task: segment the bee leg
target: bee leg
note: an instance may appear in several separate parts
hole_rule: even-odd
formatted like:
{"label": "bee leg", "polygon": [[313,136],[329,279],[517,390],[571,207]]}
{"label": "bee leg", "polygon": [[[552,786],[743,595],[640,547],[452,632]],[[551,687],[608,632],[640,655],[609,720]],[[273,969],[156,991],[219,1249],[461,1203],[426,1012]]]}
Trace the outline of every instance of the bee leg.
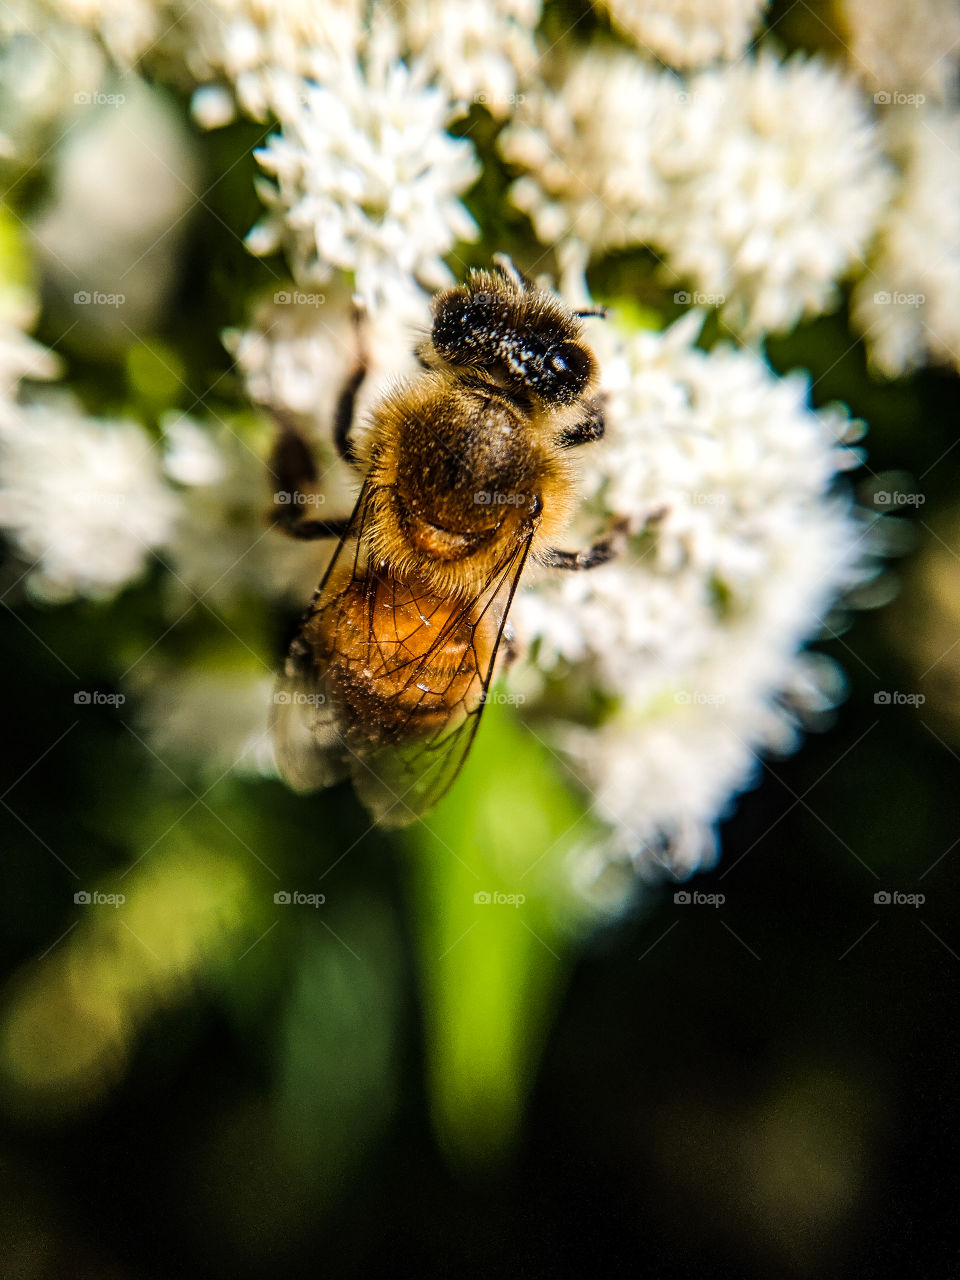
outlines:
{"label": "bee leg", "polygon": [[598,397],[587,406],[587,415],[583,420],[560,432],[556,439],[557,445],[561,448],[572,448],[603,438],[605,426],[602,397]]}
{"label": "bee leg", "polygon": [[324,521],[305,518],[305,513],[316,500],[315,490],[318,474],[313,450],[292,416],[280,410],[273,410],[278,429],[270,460],[269,468],[277,487],[273,495],[273,509],[270,514],[270,522],[290,537],[300,540],[314,540],[322,538],[339,538],[345,531],[350,519]]}
{"label": "bee leg", "polygon": [[345,535],[351,523],[349,516],[344,518],[326,521],[322,520],[292,520],[288,523],[277,521],[285,533],[298,540],[318,540],[328,538],[340,539]]}
{"label": "bee leg", "polygon": [[357,336],[357,346],[358,350],[356,367],[343,387],[336,407],[334,419],[334,443],[340,457],[350,466],[357,470],[359,463],[355,448],[350,436],[355,417],[357,396],[368,372],[368,357],[362,331],[364,320],[364,311],[358,302],[354,309],[354,324]]}
{"label": "bee leg", "polygon": [[276,487],[273,496],[273,509],[269,517],[271,522],[286,530],[303,516],[308,500],[307,495],[315,488],[318,476],[313,450],[301,430],[294,416],[285,411],[275,408],[271,412],[278,428],[268,466]]}
{"label": "bee leg", "polygon": [[617,520],[611,533],[580,552],[573,552],[552,548],[539,553],[538,560],[543,566],[575,571],[591,569],[607,563],[618,556],[625,548],[628,531],[628,523],[624,520]]}
{"label": "bee leg", "polygon": [[575,571],[590,569],[608,562],[616,556],[618,550],[612,546],[609,540],[605,539],[599,541],[583,551],[573,552],[552,548],[540,553],[539,562],[546,567]]}
{"label": "bee leg", "polygon": [[356,469],[358,465],[358,458],[350,434],[354,419],[357,395],[366,375],[366,364],[361,364],[351,375],[344,387],[339,398],[335,413],[334,424],[334,443],[339,455],[347,464]]}

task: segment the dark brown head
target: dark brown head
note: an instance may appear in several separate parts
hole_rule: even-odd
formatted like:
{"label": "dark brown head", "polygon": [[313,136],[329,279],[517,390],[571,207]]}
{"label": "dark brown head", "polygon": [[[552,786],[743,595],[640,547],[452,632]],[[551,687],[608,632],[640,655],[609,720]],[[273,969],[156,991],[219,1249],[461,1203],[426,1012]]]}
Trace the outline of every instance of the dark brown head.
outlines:
{"label": "dark brown head", "polygon": [[473,271],[469,283],[446,291],[435,300],[431,339],[434,352],[449,365],[485,373],[515,392],[524,394],[546,406],[567,406],[581,398],[596,375],[596,362],[588,346],[582,341],[580,320],[556,298],[515,277]]}

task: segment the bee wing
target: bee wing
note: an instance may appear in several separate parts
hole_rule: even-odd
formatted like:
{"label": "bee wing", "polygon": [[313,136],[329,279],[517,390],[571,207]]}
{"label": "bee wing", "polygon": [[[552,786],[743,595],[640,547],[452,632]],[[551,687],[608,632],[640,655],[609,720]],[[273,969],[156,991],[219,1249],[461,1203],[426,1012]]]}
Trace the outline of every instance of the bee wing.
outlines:
{"label": "bee wing", "polygon": [[[432,807],[452,784],[468,753],[481,716],[507,614],[531,545],[533,529],[511,547],[487,582],[471,596],[454,602],[439,600],[428,593],[415,600],[409,583],[398,581],[369,558],[373,491],[365,483],[347,528],[293,642],[274,696],[273,737],[278,767],[291,786],[300,791],[318,790],[351,775],[358,795],[381,827],[407,826]],[[384,677],[375,705],[348,706],[330,661],[318,660],[312,637],[329,632],[333,651],[356,653],[356,637],[361,624],[370,647],[369,663]],[[412,625],[394,651],[389,625],[378,635],[378,619],[393,619],[403,613]],[[465,649],[451,675],[447,661],[444,687],[437,672],[445,670],[445,650],[455,639]],[[362,601],[363,624],[355,607]],[[426,733],[418,725],[428,722],[431,727]]]}
{"label": "bee wing", "polygon": [[356,792],[380,827],[395,828],[409,825],[431,809],[451,787],[467,757],[480,722],[506,620],[529,551],[533,530],[514,546],[492,577],[472,598],[465,599],[458,613],[425,653],[420,668],[410,672],[406,687],[417,685],[419,672],[428,668],[434,652],[442,646],[449,631],[464,619],[473,618],[474,632],[488,621],[496,628],[487,659],[480,658],[485,646],[470,642],[476,675],[454,705],[445,708],[446,719],[432,734],[404,743],[387,743],[368,755],[354,754],[349,763]]}
{"label": "bee wing", "polygon": [[369,486],[364,484],[346,529],[303,618],[275,686],[271,727],[276,762],[283,777],[297,791],[308,792],[324,788],[349,776],[349,760],[340,730],[340,720],[324,671],[314,663],[303,636],[310,619],[330,605],[330,584],[338,568],[353,559],[355,575],[358,571],[361,535],[370,500]]}

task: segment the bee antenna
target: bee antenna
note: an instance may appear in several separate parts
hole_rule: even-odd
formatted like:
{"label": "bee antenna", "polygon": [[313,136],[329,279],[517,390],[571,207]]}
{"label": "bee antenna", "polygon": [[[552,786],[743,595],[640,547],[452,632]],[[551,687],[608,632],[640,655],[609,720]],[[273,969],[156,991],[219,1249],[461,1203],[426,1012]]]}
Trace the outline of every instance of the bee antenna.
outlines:
{"label": "bee antenna", "polygon": [[603,305],[590,308],[575,310],[573,314],[580,318],[588,318],[593,317],[606,319],[608,315],[608,309]]}

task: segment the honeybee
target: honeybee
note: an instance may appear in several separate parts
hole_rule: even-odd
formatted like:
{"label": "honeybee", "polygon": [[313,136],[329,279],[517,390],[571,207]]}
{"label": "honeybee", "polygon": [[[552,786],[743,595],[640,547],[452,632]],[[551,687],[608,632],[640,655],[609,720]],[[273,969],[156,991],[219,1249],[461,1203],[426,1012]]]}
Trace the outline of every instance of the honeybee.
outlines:
{"label": "honeybee", "polygon": [[[433,301],[432,330],[416,352],[423,371],[379,400],[358,446],[351,435],[356,398],[367,369],[362,358],[341,394],[333,432],[339,452],[363,477],[356,505],[344,523],[305,519],[305,503],[294,500],[275,518],[288,534],[301,539],[336,537],[340,540],[289,649],[274,699],[273,735],[279,770],[296,790],[309,791],[351,776],[357,793],[379,826],[402,827],[427,812],[451,786],[473,743],[502,644],[506,619],[524,569],[530,563],[580,571],[605,562],[615,551],[615,534],[578,553],[556,549],[555,540],[570,515],[575,486],[568,450],[601,438],[604,428],[597,360],[583,337],[582,317],[603,312],[570,310],[555,296],[534,286],[508,259],[497,257],[492,271],[472,271],[466,284],[443,291]],[[278,440],[273,470],[295,490],[306,488],[317,475],[301,436],[287,423]]]}

